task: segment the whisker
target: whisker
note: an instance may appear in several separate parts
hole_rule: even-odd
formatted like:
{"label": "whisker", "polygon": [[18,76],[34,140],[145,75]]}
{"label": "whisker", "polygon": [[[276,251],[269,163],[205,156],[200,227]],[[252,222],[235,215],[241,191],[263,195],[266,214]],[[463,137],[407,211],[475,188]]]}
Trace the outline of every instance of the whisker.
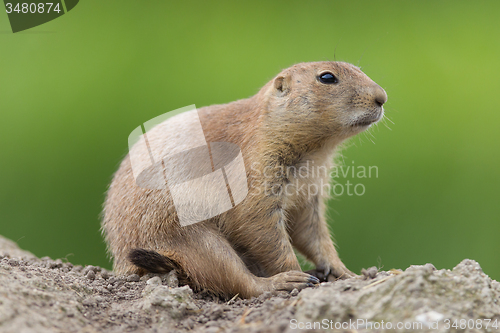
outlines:
{"label": "whisker", "polygon": [[336,50],[338,45],[342,39],[342,38],[341,36],[337,43],[334,50],[334,61],[336,61]]}
{"label": "whisker", "polygon": [[391,131],[393,130],[385,123],[383,123],[385,127]]}
{"label": "whisker", "polygon": [[[369,141],[370,140],[374,145],[376,143],[371,139],[374,138],[375,139],[374,135],[373,134],[370,130],[369,130],[365,132],[365,135]],[[368,136],[369,134],[372,138],[369,137]]]}
{"label": "whisker", "polygon": [[380,36],[378,39],[373,42],[368,46],[365,49],[359,59],[357,65],[357,67],[361,67],[359,65],[365,53],[369,48],[373,46],[374,43],[378,43],[380,40]]}
{"label": "whisker", "polygon": [[386,119],[392,123],[394,125],[396,124],[387,116],[385,116],[384,119]]}

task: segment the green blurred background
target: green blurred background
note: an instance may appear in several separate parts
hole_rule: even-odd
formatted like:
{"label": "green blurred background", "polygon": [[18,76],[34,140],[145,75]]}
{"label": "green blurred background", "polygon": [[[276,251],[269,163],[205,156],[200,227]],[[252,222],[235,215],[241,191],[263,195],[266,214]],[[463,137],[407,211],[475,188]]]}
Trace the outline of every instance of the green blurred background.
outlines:
{"label": "green blurred background", "polygon": [[127,149],[128,134],[141,123],[170,110],[192,104],[202,106],[250,97],[280,70],[298,62],[338,59],[357,64],[389,93],[386,114],[391,120],[352,140],[343,153],[345,165],[378,166],[379,178],[349,180],[353,183],[363,183],[367,192],[362,196],[341,196],[330,204],[330,214],[341,257],[348,267],[357,272],[363,267],[380,265],[387,269],[431,262],[438,268],[452,268],[464,258],[476,259],[491,277],[500,279],[498,260],[500,227],[498,206],[500,117],[500,1],[317,1],[207,2],[97,1],[83,0],[70,13],[36,28],[12,34],[6,14],[0,14],[0,110],[2,126],[0,133],[0,233],[38,256],[65,257],[74,263],[111,267],[99,229],[99,216],[107,185]]}

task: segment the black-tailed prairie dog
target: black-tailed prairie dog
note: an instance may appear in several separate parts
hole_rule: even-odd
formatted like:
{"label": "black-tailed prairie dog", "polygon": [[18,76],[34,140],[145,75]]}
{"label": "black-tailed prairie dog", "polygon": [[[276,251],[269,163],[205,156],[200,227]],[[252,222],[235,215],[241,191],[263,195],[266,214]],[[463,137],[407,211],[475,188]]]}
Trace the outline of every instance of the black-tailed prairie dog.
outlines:
{"label": "black-tailed prairie dog", "polygon": [[[191,286],[229,297],[237,294],[248,298],[269,291],[301,289],[319,283],[319,278],[347,278],[353,276],[339,258],[325,220],[325,201],[329,193],[322,189],[330,182],[328,170],[333,166],[333,158],[338,145],[348,138],[365,130],[383,117],[383,105],[387,99],[385,91],[358,68],[345,62],[314,62],[298,64],[284,70],[268,83],[253,97],[221,105],[215,105],[198,109],[199,120],[207,143],[222,142],[232,143],[241,150],[248,189],[246,197],[231,209],[201,222],[181,227],[170,189],[147,189],[136,184],[129,155],[123,160],[109,188],[105,203],[102,227],[110,252],[114,259],[114,271],[119,274],[155,272],[160,273],[176,269]],[[180,114],[160,124],[148,132],[149,146],[167,153],[178,146],[174,132],[191,133],[194,125],[183,121],[187,114]],[[302,272],[294,252],[294,248],[316,265],[315,276]],[[217,196],[208,195],[206,199],[217,203]],[[186,189],[185,198],[196,194]]]}

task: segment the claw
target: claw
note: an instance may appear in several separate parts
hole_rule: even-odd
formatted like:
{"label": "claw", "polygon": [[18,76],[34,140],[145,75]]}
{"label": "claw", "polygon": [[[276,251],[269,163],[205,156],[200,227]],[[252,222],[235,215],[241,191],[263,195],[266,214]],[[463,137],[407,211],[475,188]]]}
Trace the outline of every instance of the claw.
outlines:
{"label": "claw", "polygon": [[308,281],[315,284],[319,284],[320,282],[320,280],[316,277],[314,276],[310,276],[308,279]]}

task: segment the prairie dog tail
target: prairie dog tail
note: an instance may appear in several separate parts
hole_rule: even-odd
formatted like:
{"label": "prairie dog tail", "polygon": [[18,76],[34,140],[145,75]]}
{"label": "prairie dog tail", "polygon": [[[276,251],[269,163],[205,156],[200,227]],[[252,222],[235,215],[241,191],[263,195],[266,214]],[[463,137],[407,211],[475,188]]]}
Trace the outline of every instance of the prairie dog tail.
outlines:
{"label": "prairie dog tail", "polygon": [[140,268],[152,273],[167,273],[172,270],[180,268],[179,264],[167,257],[157,252],[150,250],[137,248],[129,251],[128,258],[131,263]]}

